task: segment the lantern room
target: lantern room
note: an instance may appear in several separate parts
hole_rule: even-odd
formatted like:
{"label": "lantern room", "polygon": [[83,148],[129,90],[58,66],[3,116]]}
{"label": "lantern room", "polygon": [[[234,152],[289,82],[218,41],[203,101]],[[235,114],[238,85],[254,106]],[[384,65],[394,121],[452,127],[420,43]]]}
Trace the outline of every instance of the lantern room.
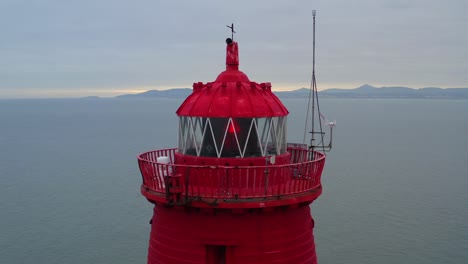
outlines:
{"label": "lantern room", "polygon": [[[260,83],[252,82],[243,72],[238,70],[239,61],[238,50],[238,44],[230,39],[227,39],[226,58],[226,70],[219,75],[214,82],[203,83],[199,82],[193,84],[193,92],[182,104],[177,111],[179,119],[179,133],[178,154],[194,158],[198,157],[209,163],[210,158],[259,158],[264,161],[265,157],[276,155],[280,156],[287,153],[287,120],[288,110],[272,92],[270,83]],[[215,163],[215,159],[210,160]]]}
{"label": "lantern room", "polygon": [[264,117],[254,118],[212,117],[180,116],[179,144],[178,149],[179,153],[186,155],[201,157],[212,157],[219,158],[223,157],[238,158],[265,157],[271,155],[280,155],[286,153],[286,117]]}

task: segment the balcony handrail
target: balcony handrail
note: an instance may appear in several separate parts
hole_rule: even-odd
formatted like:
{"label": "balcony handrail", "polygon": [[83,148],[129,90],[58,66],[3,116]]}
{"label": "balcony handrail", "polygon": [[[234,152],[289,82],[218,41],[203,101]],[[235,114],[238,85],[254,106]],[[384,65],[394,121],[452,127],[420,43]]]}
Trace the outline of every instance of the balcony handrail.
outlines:
{"label": "balcony handrail", "polygon": [[[286,164],[254,166],[214,165],[174,164],[176,148],[148,151],[137,156],[142,175],[144,192],[148,192],[168,199],[177,190],[178,199],[186,201],[196,199],[222,199],[226,201],[241,201],[245,199],[272,198],[281,198],[288,195],[296,195],[312,191],[321,186],[321,175],[325,160],[325,154],[318,152],[296,147],[289,147],[288,151],[291,155],[291,162]],[[157,162],[157,157],[165,156],[169,158],[170,164]]]}

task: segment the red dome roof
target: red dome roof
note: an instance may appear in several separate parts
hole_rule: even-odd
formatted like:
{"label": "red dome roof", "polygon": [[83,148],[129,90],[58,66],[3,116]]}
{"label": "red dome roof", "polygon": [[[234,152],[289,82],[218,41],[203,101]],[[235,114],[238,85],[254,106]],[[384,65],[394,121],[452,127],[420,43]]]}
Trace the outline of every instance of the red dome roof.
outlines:
{"label": "red dome roof", "polygon": [[200,82],[193,85],[193,92],[182,104],[176,112],[178,116],[217,117],[242,117],[246,118],[251,117],[262,117],[285,116],[289,113],[285,106],[281,102],[272,92],[270,83],[262,83],[260,84],[250,81],[246,74],[238,70],[237,42],[231,42],[227,47],[227,70],[221,73],[214,82],[204,84]]}

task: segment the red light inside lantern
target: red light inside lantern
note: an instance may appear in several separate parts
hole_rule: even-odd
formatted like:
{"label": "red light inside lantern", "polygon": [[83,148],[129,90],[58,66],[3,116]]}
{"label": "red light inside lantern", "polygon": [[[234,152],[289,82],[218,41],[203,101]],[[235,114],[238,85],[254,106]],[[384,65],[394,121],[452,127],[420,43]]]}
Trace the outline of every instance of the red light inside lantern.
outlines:
{"label": "red light inside lantern", "polygon": [[238,124],[235,120],[231,120],[233,121],[229,124],[228,132],[231,133],[238,133],[240,132],[240,128]]}

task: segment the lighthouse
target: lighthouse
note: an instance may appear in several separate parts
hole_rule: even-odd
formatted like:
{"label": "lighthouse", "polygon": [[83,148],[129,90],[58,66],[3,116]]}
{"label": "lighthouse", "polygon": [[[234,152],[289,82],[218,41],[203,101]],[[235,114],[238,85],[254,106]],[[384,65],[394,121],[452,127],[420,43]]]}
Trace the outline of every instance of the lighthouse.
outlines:
{"label": "lighthouse", "polygon": [[178,132],[178,144],[173,148],[155,150],[139,154],[138,161],[142,177],[141,193],[154,205],[148,253],[148,264],[276,264],[317,263],[313,232],[314,224],[309,205],[322,193],[321,176],[325,161],[325,153],[303,144],[287,143],[287,124],[288,110],[272,91],[272,85],[268,82],[258,83],[250,80],[246,74],[239,70],[238,43],[229,37],[226,41],[226,70],[220,73],[213,82],[197,82],[193,84],[193,91],[180,106],[176,112],[179,121]]}

